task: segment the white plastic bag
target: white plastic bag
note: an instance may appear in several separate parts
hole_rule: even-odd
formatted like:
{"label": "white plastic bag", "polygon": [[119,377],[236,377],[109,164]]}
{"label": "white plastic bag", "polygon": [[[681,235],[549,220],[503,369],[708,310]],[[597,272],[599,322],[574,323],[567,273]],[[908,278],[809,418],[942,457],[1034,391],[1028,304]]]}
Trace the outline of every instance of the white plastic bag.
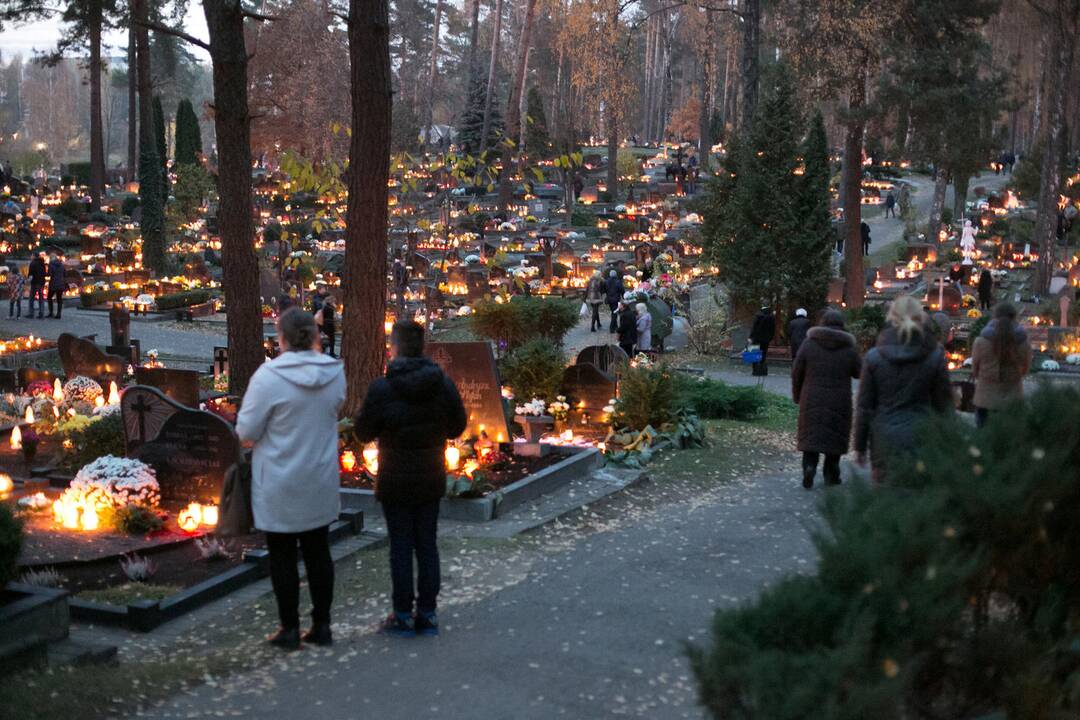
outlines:
{"label": "white plastic bag", "polygon": [[590,311],[587,303],[583,302],[580,309],[580,316],[584,318],[590,316]]}

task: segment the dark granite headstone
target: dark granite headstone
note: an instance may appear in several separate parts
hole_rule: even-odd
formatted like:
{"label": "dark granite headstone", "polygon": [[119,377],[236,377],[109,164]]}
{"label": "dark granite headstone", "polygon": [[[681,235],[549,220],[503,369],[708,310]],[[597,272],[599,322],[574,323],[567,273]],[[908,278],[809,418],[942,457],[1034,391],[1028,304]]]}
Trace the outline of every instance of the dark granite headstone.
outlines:
{"label": "dark granite headstone", "polygon": [[103,238],[99,235],[96,236],[80,235],[80,254],[90,256],[104,253]]}
{"label": "dark granite headstone", "polygon": [[229,369],[228,358],[228,347],[215,346],[213,350],[213,374],[216,380],[223,375],[228,374]]}
{"label": "dark granite headstone", "polygon": [[128,346],[130,338],[130,312],[123,303],[115,302],[109,310],[109,316],[111,335],[111,346],[119,348]]}
{"label": "dark granite headstone", "polygon": [[44,381],[53,386],[56,376],[52,372],[31,367],[22,367],[17,370],[17,383],[19,388],[24,389],[29,385],[38,381]]}
{"label": "dark granite headstone", "polygon": [[570,405],[570,423],[576,433],[587,428],[598,432],[602,429],[606,432],[606,426],[603,409],[616,394],[617,384],[615,377],[588,363],[579,363],[566,368],[563,375],[562,391]]}
{"label": "dark granite headstone", "polygon": [[58,350],[65,375],[69,379],[76,376],[87,376],[99,381],[120,381],[125,373],[128,362],[127,358],[102,352],[93,342],[64,332],[57,339]]}
{"label": "dark granite headstone", "polygon": [[584,348],[577,356],[575,364],[590,364],[604,372],[614,375],[618,370],[620,366],[628,362],[629,358],[623,349],[615,345],[597,345]]}
{"label": "dark granite headstone", "polygon": [[199,381],[200,373],[196,371],[165,368],[157,368],[137,367],[135,371],[136,382],[140,385],[150,386],[159,390],[171,399],[183,406],[190,408],[197,408],[199,403]]}
{"label": "dark granite headstone", "polygon": [[5,368],[0,370],[0,392],[15,392],[17,389],[17,370]]}
{"label": "dark granite headstone", "polygon": [[174,402],[155,388],[136,385],[126,389],[120,399],[127,454],[151,465],[156,471],[163,499],[184,502],[191,500],[216,501],[220,494],[225,474],[240,458],[241,446],[233,428],[223,419],[212,413],[186,408]]}
{"label": "dark granite headstone", "polygon": [[478,436],[481,430],[486,430],[489,438],[496,442],[509,442],[511,436],[503,408],[501,385],[495,360],[490,345],[485,342],[462,342],[458,343],[427,343],[425,352],[430,359],[440,366],[455,384],[461,396],[468,415],[468,425],[465,436]]}

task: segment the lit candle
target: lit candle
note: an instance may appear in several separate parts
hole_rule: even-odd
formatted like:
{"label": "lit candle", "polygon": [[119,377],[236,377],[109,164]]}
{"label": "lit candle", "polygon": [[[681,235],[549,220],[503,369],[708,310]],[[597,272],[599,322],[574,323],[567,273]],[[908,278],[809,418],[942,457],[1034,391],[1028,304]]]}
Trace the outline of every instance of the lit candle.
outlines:
{"label": "lit candle", "polygon": [[105,405],[105,400],[102,396],[98,395],[95,399],[95,407],[100,408]]}
{"label": "lit candle", "polygon": [[19,426],[15,425],[11,431],[10,440],[10,446],[12,450],[20,450],[22,447],[22,434]]}
{"label": "lit candle", "polygon": [[13,480],[7,473],[0,473],[0,496],[9,493],[14,489]]}
{"label": "lit candle", "polygon": [[55,522],[59,523],[63,522],[65,506],[63,500],[58,498],[54,502],[52,506],[53,513]]}
{"label": "lit candle", "polygon": [[66,502],[63,506],[63,512],[62,523],[65,528],[74,529],[79,529],[79,507],[73,502]]}
{"label": "lit candle", "polygon": [[120,397],[116,381],[111,381],[108,399],[108,404],[113,405],[117,405],[120,401]]}
{"label": "lit candle", "polygon": [[356,465],[356,458],[355,453],[351,450],[347,450],[341,454],[340,461],[341,467],[344,472],[349,473],[353,472]]}
{"label": "lit candle", "polygon": [[366,468],[372,475],[377,474],[378,470],[378,449],[374,446],[369,446],[363,450],[363,457]]}
{"label": "lit candle", "polygon": [[25,412],[24,418],[26,423],[32,425],[35,423],[35,418],[34,413],[32,407],[28,405]]}
{"label": "lit candle", "polygon": [[53,391],[53,398],[56,403],[62,403],[64,400],[64,395],[62,387],[59,379],[58,378],[54,380]]}
{"label": "lit candle", "polygon": [[448,470],[457,470],[460,460],[460,450],[455,446],[451,445],[446,448],[445,453],[446,466]]}
{"label": "lit candle", "polygon": [[99,518],[95,507],[91,504],[84,509],[81,519],[82,530],[96,530],[99,526]]}
{"label": "lit candle", "polygon": [[202,507],[202,524],[209,526],[216,526],[218,522],[218,516],[219,514],[217,505],[206,505]]}

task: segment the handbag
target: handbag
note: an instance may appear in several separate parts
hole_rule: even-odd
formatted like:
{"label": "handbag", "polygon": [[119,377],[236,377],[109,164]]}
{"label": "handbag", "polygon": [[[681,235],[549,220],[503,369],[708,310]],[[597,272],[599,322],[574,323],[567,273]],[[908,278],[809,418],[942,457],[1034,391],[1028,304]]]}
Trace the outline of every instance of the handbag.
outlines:
{"label": "handbag", "polygon": [[226,473],[219,502],[219,519],[215,532],[218,536],[227,537],[240,536],[249,534],[254,524],[251,500],[252,465],[248,462],[240,462],[231,466]]}

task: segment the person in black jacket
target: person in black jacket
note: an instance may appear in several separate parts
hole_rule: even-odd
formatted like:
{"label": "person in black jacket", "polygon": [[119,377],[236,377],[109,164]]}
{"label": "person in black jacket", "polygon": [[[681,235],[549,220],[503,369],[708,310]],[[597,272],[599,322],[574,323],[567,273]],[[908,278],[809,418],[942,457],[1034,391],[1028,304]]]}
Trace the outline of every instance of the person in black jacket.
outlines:
{"label": "person in black jacket", "polygon": [[49,275],[48,288],[48,302],[49,312],[47,317],[54,318],[54,299],[56,303],[55,319],[61,319],[63,304],[63,294],[67,288],[67,283],[65,275],[65,264],[63,254],[58,253],[50,262],[48,268]]}
{"label": "person in black jacket", "polygon": [[799,349],[805,339],[810,328],[807,310],[800,308],[795,311],[795,317],[789,322],[787,335],[791,352],[792,361],[797,357]]}
{"label": "person in black jacket", "polygon": [[[626,353],[628,357],[633,358],[638,335],[637,328],[637,316],[633,305],[621,301],[617,307],[618,324],[617,328],[619,345]],[[614,311],[613,317],[617,315]]]}
{"label": "person in black jacket", "polygon": [[[382,626],[383,631],[396,636],[437,635],[436,600],[440,587],[439,557],[436,539],[439,507],[446,488],[445,449],[447,440],[459,437],[466,429],[467,415],[456,386],[433,361],[423,357],[424,329],[413,321],[400,321],[394,324],[391,335],[391,359],[385,376],[372,382],[355,423],[355,433],[360,442],[378,441],[379,459],[374,495],[382,505],[389,537],[393,611]],[[414,592],[412,556],[415,552],[417,564],[416,596]]]}
{"label": "person in black jacket", "polygon": [[750,341],[761,349],[761,360],[753,365],[753,376],[764,376],[768,374],[767,361],[767,354],[769,346],[776,333],[776,322],[770,306],[763,306],[754,319],[750,334]]}
{"label": "person in black jacket", "polygon": [[622,299],[624,288],[622,279],[617,270],[611,269],[604,285],[605,298],[611,312],[611,319],[609,328],[609,332],[614,333],[618,332],[618,307]]}
{"label": "person in black jacket", "polygon": [[33,317],[35,302],[37,303],[38,309],[38,319],[43,318],[45,301],[44,290],[46,281],[47,269],[42,254],[37,254],[30,262],[28,266],[28,273],[30,288],[29,310],[28,317]]}
{"label": "person in black jacket", "polygon": [[993,304],[993,290],[994,282],[990,270],[984,268],[981,272],[978,282],[979,309],[983,311],[989,311]]}

